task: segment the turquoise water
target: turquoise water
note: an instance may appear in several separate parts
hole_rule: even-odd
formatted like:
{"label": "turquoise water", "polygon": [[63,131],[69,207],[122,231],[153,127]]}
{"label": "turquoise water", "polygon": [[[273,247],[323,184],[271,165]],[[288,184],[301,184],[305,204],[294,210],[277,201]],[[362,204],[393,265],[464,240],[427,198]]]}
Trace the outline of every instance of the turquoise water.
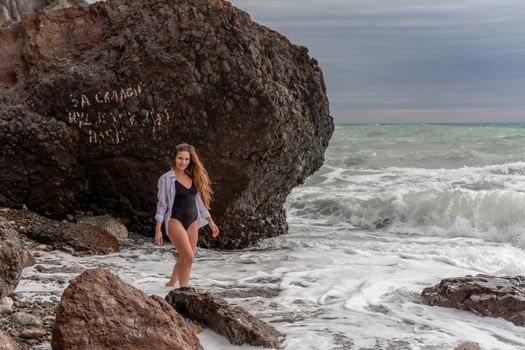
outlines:
{"label": "turquoise water", "polygon": [[523,160],[525,152],[525,124],[379,124],[369,125],[359,124],[357,125],[337,125],[336,130],[326,155],[328,165],[335,165],[351,168],[357,167],[379,169],[392,166],[430,168],[456,168],[464,166],[480,166],[494,164],[501,164]]}

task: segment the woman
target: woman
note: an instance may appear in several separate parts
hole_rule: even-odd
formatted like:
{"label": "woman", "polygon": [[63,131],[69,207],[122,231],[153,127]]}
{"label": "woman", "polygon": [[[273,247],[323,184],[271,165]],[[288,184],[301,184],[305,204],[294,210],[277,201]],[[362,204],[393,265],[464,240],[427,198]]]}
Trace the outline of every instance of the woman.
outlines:
{"label": "woman", "polygon": [[157,211],[155,216],[156,222],[155,240],[157,245],[163,245],[163,241],[161,229],[162,221],[165,225],[166,233],[179,254],[179,258],[174,266],[172,274],[165,286],[172,287],[178,282],[181,287],[187,287],[198,239],[198,229],[209,223],[212,233],[212,237],[217,237],[219,230],[208,212],[210,205],[212,193],[207,172],[200,161],[193,146],[186,144],[181,144],[176,147],[172,169],[160,177],[158,184],[158,196]]}

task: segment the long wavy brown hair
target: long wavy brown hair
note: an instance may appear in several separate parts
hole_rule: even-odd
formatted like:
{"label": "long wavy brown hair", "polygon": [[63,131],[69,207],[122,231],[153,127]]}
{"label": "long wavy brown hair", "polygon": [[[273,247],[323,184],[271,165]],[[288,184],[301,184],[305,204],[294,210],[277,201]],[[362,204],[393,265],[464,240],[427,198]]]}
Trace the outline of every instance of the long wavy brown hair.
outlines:
{"label": "long wavy brown hair", "polygon": [[213,192],[211,188],[209,177],[207,172],[200,160],[198,155],[194,147],[189,144],[183,143],[176,146],[173,158],[174,163],[173,168],[175,168],[175,160],[179,152],[183,151],[187,151],[190,155],[190,161],[185,171],[186,174],[195,181],[196,186],[201,195],[203,201],[206,208],[210,210],[210,204],[212,200],[213,196]]}

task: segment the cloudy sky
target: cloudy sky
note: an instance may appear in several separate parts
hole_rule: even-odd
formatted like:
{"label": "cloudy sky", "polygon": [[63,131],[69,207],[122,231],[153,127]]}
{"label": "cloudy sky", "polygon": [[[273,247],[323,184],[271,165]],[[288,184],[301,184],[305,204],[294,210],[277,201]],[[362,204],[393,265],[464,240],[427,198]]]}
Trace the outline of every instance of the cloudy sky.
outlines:
{"label": "cloudy sky", "polygon": [[232,0],[235,6],[249,13],[254,21],[276,30],[285,35],[294,43],[307,46],[311,55],[319,61],[325,77],[332,115],[337,122],[525,122],[525,0],[326,0],[322,1],[304,0]]}

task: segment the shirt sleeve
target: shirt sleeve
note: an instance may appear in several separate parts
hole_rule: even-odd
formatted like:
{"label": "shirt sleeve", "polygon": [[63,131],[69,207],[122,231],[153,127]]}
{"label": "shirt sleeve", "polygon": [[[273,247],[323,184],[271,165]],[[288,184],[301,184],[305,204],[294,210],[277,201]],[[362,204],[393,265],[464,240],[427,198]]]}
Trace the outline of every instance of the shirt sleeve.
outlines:
{"label": "shirt sleeve", "polygon": [[205,219],[211,216],[209,212],[204,205],[200,192],[198,192],[197,199],[197,207],[200,213],[201,218],[203,218]]}
{"label": "shirt sleeve", "polygon": [[155,220],[162,223],[164,220],[165,215],[168,207],[167,203],[167,199],[166,182],[163,176],[158,180],[157,207],[155,218]]}

